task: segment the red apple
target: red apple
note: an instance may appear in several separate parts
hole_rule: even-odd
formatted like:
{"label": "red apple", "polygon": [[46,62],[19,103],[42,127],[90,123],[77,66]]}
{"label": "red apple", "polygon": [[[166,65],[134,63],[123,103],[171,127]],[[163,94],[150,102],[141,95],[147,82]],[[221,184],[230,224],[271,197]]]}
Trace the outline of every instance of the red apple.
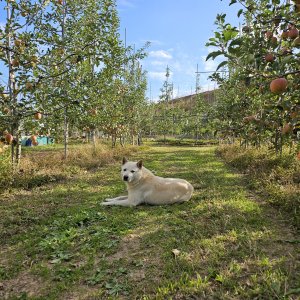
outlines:
{"label": "red apple", "polygon": [[271,39],[273,37],[273,33],[270,31],[266,31],[265,35],[267,39]]}
{"label": "red apple", "polygon": [[294,27],[292,28],[288,31],[288,36],[290,39],[294,39],[298,37],[299,36],[299,32],[297,28]]}
{"label": "red apple", "polygon": [[270,83],[270,89],[272,93],[276,94],[280,94],[286,91],[288,83],[288,81],[284,78],[278,78],[274,80]]}
{"label": "red apple", "polygon": [[275,59],[275,57],[273,53],[269,53],[265,55],[265,60],[268,62],[273,62]]}
{"label": "red apple", "polygon": [[9,114],[10,113],[10,109],[7,107],[6,106],[3,110],[3,111],[5,114]]}
{"label": "red apple", "polygon": [[5,141],[9,144],[11,144],[13,140],[13,136],[11,134],[7,133],[5,136]]}
{"label": "red apple", "polygon": [[272,38],[271,36],[271,43],[274,45],[278,44],[277,43],[277,39],[274,35]]}
{"label": "red apple", "polygon": [[18,67],[20,64],[18,59],[13,59],[11,63],[14,67]]}
{"label": "red apple", "polygon": [[286,30],[284,30],[281,35],[282,39],[287,39],[288,37],[288,31]]}
{"label": "red apple", "polygon": [[42,118],[42,114],[40,112],[36,112],[34,116],[34,117],[36,120],[40,120]]}
{"label": "red apple", "polygon": [[283,127],[282,130],[282,134],[287,134],[291,132],[292,132],[293,128],[293,127],[290,123],[286,123]]}

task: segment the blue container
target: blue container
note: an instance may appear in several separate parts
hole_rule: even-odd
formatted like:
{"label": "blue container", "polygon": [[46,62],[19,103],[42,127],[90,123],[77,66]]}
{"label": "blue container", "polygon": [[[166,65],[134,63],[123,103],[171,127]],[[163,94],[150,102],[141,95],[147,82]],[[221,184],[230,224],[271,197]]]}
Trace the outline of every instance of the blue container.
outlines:
{"label": "blue container", "polygon": [[[38,136],[37,139],[38,145],[43,145],[54,144],[54,138],[49,137],[45,136]],[[33,146],[31,141],[30,136],[23,136],[21,140],[21,145],[24,146]]]}

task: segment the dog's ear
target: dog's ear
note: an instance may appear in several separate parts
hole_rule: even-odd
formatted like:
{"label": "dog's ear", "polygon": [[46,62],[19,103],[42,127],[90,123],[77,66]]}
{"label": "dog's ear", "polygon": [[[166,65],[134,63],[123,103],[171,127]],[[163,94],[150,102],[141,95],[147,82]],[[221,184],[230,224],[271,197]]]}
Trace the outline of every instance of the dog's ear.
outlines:
{"label": "dog's ear", "polygon": [[143,165],[142,160],[141,160],[137,162],[137,166],[140,170],[141,169]]}
{"label": "dog's ear", "polygon": [[127,161],[128,160],[124,157],[123,156],[122,162],[123,166]]}

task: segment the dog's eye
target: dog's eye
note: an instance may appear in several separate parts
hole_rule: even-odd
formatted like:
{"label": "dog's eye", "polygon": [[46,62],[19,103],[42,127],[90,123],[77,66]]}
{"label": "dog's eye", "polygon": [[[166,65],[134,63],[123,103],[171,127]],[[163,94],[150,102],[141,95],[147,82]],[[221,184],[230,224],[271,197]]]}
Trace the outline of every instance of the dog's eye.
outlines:
{"label": "dog's eye", "polygon": [[123,169],[124,172],[128,170],[127,169]]}
{"label": "dog's eye", "polygon": [[134,173],[136,171],[132,170],[131,173]]}

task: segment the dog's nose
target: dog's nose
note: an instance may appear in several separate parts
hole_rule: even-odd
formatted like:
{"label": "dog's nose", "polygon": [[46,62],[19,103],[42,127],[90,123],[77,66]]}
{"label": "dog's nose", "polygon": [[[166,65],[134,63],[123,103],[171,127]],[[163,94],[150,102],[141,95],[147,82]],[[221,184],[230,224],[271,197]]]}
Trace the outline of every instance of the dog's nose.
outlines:
{"label": "dog's nose", "polygon": [[126,174],[123,178],[124,181],[128,181],[128,176]]}

